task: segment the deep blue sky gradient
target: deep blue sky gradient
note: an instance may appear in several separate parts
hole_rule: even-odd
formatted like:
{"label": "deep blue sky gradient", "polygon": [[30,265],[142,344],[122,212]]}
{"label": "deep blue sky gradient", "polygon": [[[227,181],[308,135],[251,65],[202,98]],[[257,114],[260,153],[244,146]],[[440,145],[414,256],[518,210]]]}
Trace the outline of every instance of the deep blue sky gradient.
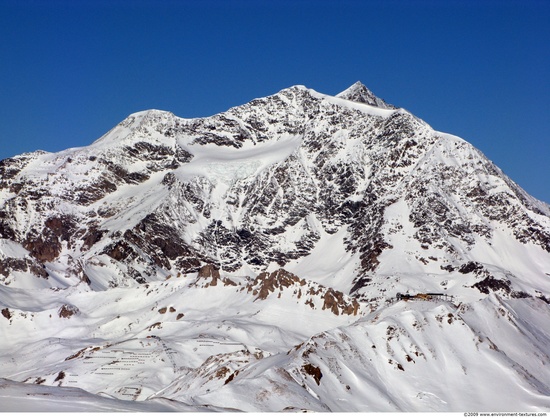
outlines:
{"label": "deep blue sky gradient", "polygon": [[54,151],[90,144],[132,112],[153,108],[171,111],[181,117],[208,116],[300,83],[325,94],[337,94],[359,79],[384,100],[409,110],[436,129],[458,135],[472,143],[522,187],[536,197],[550,203],[550,1],[522,0],[446,1],[259,0],[133,1],[111,0],[0,0],[0,159],[39,149]]}

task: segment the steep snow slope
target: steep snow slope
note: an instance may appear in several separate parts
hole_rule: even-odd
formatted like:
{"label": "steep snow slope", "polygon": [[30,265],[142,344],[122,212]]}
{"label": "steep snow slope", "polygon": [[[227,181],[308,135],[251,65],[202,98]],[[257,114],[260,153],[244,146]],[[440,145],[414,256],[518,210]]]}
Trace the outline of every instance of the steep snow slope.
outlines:
{"label": "steep snow slope", "polygon": [[[253,411],[312,410],[318,411],[539,410],[549,406],[550,378],[545,367],[548,361],[550,280],[550,207],[526,194],[470,144],[457,137],[436,131],[414,116],[379,99],[359,82],[333,98],[298,85],[208,118],[184,119],[158,109],[133,114],[91,145],[53,154],[38,152],[0,161],[0,359],[1,377],[14,381],[53,386],[74,386],[94,394],[135,401],[173,399],[173,408],[239,409]],[[134,407],[147,410],[168,407],[156,401]],[[18,398],[22,385],[6,391]],[[507,382],[496,392],[494,380]],[[114,409],[127,406],[106,402]],[[61,389],[51,396],[67,396]]]}

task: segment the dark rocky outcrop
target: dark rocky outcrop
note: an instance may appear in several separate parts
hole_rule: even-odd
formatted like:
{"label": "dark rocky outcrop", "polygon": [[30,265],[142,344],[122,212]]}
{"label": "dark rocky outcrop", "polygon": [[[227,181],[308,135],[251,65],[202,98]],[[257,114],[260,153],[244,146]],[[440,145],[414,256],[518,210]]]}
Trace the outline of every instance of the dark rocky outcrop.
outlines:
{"label": "dark rocky outcrop", "polygon": [[77,307],[71,305],[65,304],[59,309],[58,313],[59,317],[67,319],[79,313],[79,311]]}
{"label": "dark rocky outcrop", "polygon": [[487,294],[501,290],[506,294],[510,294],[511,288],[511,282],[508,280],[504,280],[496,279],[492,276],[488,276],[483,280],[474,284],[475,285],[471,286],[476,288],[482,293]]}
{"label": "dark rocky outcrop", "polygon": [[320,382],[323,376],[323,375],[319,367],[315,366],[311,364],[305,364],[302,368],[303,372],[313,377],[318,386],[319,384],[320,386]]}

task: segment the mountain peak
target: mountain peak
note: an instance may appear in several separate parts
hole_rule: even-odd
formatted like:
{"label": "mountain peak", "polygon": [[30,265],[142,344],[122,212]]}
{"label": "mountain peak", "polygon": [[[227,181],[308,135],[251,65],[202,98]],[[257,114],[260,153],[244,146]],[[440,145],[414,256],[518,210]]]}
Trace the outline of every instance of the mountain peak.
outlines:
{"label": "mountain peak", "polygon": [[368,104],[369,105],[386,109],[395,109],[394,106],[387,103],[382,99],[376,96],[361,82],[357,81],[351,86],[345,90],[340,93],[336,95],[336,97],[356,102]]}
{"label": "mountain peak", "polygon": [[347,89],[343,92],[339,94],[341,94],[348,91],[364,90],[369,91],[369,89],[359,80],[353,84]]}

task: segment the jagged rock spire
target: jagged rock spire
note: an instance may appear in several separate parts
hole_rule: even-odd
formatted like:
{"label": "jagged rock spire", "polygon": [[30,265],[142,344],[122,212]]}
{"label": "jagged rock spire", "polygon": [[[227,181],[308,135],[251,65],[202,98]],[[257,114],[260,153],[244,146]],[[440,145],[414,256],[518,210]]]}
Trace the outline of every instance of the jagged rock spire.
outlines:
{"label": "jagged rock spire", "polygon": [[364,84],[359,81],[355,83],[347,89],[336,95],[336,97],[356,102],[368,104],[369,105],[387,109],[395,109],[394,106],[387,103],[382,99],[374,95]]}

